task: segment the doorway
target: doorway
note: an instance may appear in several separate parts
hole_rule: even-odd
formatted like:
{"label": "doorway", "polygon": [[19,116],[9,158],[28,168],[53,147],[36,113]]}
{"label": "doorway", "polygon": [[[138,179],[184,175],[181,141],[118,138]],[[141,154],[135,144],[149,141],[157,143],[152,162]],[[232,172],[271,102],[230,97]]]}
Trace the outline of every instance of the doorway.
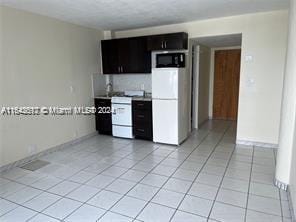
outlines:
{"label": "doorway", "polygon": [[239,88],[240,74],[241,47],[242,41],[242,33],[235,34],[216,36],[212,36],[195,38],[190,40],[191,47],[190,47],[192,59],[191,61],[192,85],[191,84],[192,91],[191,98],[192,110],[191,120],[193,129],[197,129],[210,119],[232,120],[236,122],[238,113]]}
{"label": "doorway", "polygon": [[213,119],[232,120],[237,120],[238,108],[239,89],[240,71],[241,49],[232,49],[230,50],[216,50],[214,55],[215,59],[214,64],[214,84],[213,107]]}

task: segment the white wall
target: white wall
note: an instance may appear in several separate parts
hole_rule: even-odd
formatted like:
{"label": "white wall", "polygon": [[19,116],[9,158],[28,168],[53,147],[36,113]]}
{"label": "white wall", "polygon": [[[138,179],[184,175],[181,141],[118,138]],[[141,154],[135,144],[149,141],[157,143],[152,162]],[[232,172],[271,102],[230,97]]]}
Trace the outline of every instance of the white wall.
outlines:
{"label": "white wall", "polygon": [[104,75],[100,73],[94,73],[92,76],[92,93],[93,97],[104,95],[106,94],[107,90],[107,82],[106,84],[107,79],[107,75]]}
{"label": "white wall", "polygon": [[[278,144],[278,139],[280,120],[280,115],[282,88],[287,38],[288,15],[287,11],[274,11],[269,12],[243,15],[198,21],[179,24],[115,32],[115,37],[125,37],[183,31],[188,32],[190,38],[194,38],[219,35],[235,34],[242,33],[242,54],[241,69],[240,92],[237,139],[257,142]],[[254,59],[252,62],[246,62],[244,58],[248,55],[252,55]],[[250,79],[254,81],[254,85],[250,87],[248,83]]]}
{"label": "white wall", "polygon": [[[103,38],[103,32],[75,25],[38,15],[1,6],[1,26],[0,33],[3,53],[1,73],[1,93],[4,97],[0,105],[7,106],[70,106],[93,105],[91,79],[92,73],[98,73],[100,69],[99,40]],[[95,132],[95,125],[94,116],[9,116],[2,117],[1,148],[1,159],[0,166],[21,159],[30,155],[29,149],[32,148],[35,153],[88,134]],[[70,85],[74,90],[71,94]]]}
{"label": "white wall", "polygon": [[[2,41],[3,43],[2,32],[2,25],[3,21],[2,19],[3,15],[2,11],[2,7],[0,7],[0,106],[2,106],[3,102],[4,92],[3,85],[3,81],[4,79],[2,74],[3,72],[3,46]],[[3,145],[4,147],[3,136],[4,132],[3,131],[3,117],[4,116],[0,115],[0,165],[1,167],[3,152]]]}
{"label": "white wall", "polygon": [[211,54],[211,49],[205,46],[200,45],[199,48],[199,71],[198,92],[198,124],[200,125],[209,119],[209,95],[210,89],[209,91],[210,83],[210,74]]}
{"label": "white wall", "polygon": [[296,62],[296,45],[295,41],[296,37],[296,4],[294,0],[291,0],[290,13],[289,35],[286,65],[285,74],[282,109],[281,122],[280,140],[279,149],[277,157],[276,176],[276,180],[284,184],[289,184],[293,203],[295,212],[296,208]]}

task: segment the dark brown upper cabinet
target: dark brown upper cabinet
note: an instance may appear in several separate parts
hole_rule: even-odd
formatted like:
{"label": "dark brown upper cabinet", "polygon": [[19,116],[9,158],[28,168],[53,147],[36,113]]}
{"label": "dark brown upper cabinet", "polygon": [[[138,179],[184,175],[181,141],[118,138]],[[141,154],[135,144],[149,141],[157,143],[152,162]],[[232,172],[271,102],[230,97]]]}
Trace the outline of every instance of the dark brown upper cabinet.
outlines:
{"label": "dark brown upper cabinet", "polygon": [[156,50],[181,50],[188,49],[188,34],[183,32],[175,33],[156,35],[127,38],[106,40],[102,40],[101,43],[103,74],[114,74],[151,73],[151,51]]}
{"label": "dark brown upper cabinet", "polygon": [[117,50],[118,52],[117,46],[117,42],[116,40],[110,41],[112,40],[102,40],[101,43],[101,51],[102,59],[103,73],[106,74],[112,74],[117,73],[119,72],[118,55]]}
{"label": "dark brown upper cabinet", "polygon": [[130,73],[151,73],[151,52],[147,50],[147,38],[145,37],[139,37],[135,38],[129,38],[128,45],[129,43],[129,61],[130,59],[128,70],[126,70]]}
{"label": "dark brown upper cabinet", "polygon": [[177,50],[188,49],[188,34],[184,32],[179,32],[181,33],[175,33],[163,34],[159,35],[147,36],[147,41],[148,49],[149,51],[158,50]]}
{"label": "dark brown upper cabinet", "polygon": [[151,52],[147,50],[147,39],[144,37],[133,37],[135,38],[130,38],[107,40],[102,40],[101,43],[102,56],[103,74],[114,74],[137,73],[151,73]]}

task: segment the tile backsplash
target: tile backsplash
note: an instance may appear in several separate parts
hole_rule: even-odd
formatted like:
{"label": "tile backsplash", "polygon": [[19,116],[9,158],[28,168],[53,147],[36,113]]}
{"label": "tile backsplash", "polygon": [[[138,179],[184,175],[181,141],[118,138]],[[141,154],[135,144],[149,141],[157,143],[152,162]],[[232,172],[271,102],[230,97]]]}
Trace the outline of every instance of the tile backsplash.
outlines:
{"label": "tile backsplash", "polygon": [[143,90],[147,92],[151,92],[152,89],[151,74],[124,74],[119,75],[112,75],[113,89],[115,91],[135,90]]}

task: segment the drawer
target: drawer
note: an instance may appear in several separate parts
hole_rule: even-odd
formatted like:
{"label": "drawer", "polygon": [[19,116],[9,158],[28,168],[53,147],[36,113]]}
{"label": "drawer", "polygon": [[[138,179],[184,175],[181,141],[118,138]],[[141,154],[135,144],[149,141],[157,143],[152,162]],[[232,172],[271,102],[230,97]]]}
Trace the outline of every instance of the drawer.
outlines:
{"label": "drawer", "polygon": [[111,107],[111,100],[109,99],[95,99],[95,107]]}
{"label": "drawer", "polygon": [[132,104],[134,110],[152,110],[152,101],[133,101]]}
{"label": "drawer", "polygon": [[152,128],[150,127],[142,127],[134,126],[133,131],[136,138],[142,138],[152,140]]}
{"label": "drawer", "polygon": [[133,110],[133,124],[135,125],[143,123],[148,123],[152,124],[152,111],[148,110]]}
{"label": "drawer", "polygon": [[111,118],[109,119],[98,119],[97,117],[96,122],[96,130],[101,134],[113,135],[112,134],[112,125]]}
{"label": "drawer", "polygon": [[[101,134],[113,135],[112,134],[112,118],[111,113],[96,113],[96,130]],[[111,110],[111,100],[107,99],[95,99],[95,106],[96,108],[101,107],[110,107]]]}

